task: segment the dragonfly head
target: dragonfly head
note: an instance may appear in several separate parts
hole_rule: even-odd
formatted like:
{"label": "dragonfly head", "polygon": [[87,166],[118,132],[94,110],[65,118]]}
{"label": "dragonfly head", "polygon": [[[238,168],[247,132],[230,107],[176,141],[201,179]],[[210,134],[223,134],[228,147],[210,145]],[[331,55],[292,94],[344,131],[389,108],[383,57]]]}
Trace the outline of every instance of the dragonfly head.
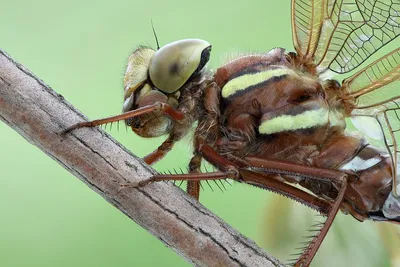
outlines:
{"label": "dragonfly head", "polygon": [[[208,42],[198,39],[185,39],[170,43],[160,48],[156,51],[147,47],[140,47],[133,52],[129,58],[124,79],[125,99],[123,107],[123,112],[127,112],[133,110],[150,106],[156,103],[165,103],[176,110],[180,104],[180,97],[183,90],[188,90],[193,80],[198,79],[204,75],[202,71],[208,61],[210,56],[211,46]],[[145,137],[155,137],[170,133],[174,125],[174,121],[159,110],[142,115],[126,120],[126,124],[131,127],[134,132],[140,136]]]}

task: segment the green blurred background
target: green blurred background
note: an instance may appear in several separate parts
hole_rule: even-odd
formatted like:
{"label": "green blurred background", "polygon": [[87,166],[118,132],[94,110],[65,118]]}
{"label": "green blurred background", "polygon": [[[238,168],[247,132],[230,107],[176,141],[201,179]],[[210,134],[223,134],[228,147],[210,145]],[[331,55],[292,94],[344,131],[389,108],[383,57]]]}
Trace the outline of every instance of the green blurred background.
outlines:
{"label": "green blurred background", "polygon": [[[153,20],[161,45],[182,38],[203,38],[213,45],[210,67],[214,70],[233,54],[240,52],[265,52],[274,47],[283,47],[292,51],[290,20],[290,0],[274,1],[270,0],[237,2],[231,1],[99,1],[18,1],[2,0],[0,8],[0,47],[29,69],[89,117],[93,119],[117,114],[121,111],[123,99],[122,80],[127,57],[138,44],[156,46],[149,21]],[[36,148],[4,124],[0,122],[0,266],[188,266],[189,264],[151,235],[137,225]],[[246,185],[234,184],[222,193],[215,185],[212,191],[206,187],[201,196],[201,202],[237,229],[283,261],[289,259],[315,218],[315,214],[298,205],[270,193]],[[395,248],[399,245],[397,229],[384,224],[369,222],[361,223],[340,213],[314,261],[312,266],[395,266]],[[158,146],[163,139],[144,140],[127,131],[112,129],[111,134],[137,155],[144,156]],[[186,166],[191,154],[190,138],[186,138],[161,162],[155,166],[159,171]],[[396,47],[397,39],[385,51]]]}

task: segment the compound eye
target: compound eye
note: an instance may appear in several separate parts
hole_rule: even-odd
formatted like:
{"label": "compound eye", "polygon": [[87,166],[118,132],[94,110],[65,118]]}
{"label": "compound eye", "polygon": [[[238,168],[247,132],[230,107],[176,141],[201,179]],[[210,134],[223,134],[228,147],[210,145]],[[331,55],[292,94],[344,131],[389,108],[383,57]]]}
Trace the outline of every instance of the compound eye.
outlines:
{"label": "compound eye", "polygon": [[198,39],[186,39],[171,43],[159,49],[154,55],[151,61],[149,69],[149,76],[152,83],[160,90],[166,93],[173,93],[179,89],[190,80],[192,76],[200,71],[208,61],[211,49],[211,45],[206,41]]}

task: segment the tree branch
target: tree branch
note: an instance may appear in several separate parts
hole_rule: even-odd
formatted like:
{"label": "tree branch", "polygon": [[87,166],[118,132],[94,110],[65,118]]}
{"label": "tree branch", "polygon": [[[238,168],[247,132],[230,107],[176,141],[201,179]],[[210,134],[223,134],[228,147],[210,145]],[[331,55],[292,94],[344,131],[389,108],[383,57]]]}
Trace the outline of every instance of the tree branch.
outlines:
{"label": "tree branch", "polygon": [[156,172],[99,128],[80,129],[61,137],[58,132],[86,118],[59,95],[29,71],[9,57],[6,53],[0,50],[0,119],[22,135],[26,140],[39,148],[125,214],[193,264],[199,266],[282,266],[279,262],[260,249],[254,242],[246,238],[181,190],[171,184],[157,183],[138,189],[121,189],[120,185],[148,178]]}

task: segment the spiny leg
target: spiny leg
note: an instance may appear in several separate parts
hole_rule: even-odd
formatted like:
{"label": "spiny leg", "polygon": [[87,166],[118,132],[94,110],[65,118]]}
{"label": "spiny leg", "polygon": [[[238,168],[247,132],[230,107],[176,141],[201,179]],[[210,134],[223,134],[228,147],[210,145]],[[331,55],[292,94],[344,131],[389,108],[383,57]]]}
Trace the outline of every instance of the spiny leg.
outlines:
{"label": "spiny leg", "polygon": [[307,192],[300,189],[296,187],[278,180],[267,174],[245,169],[240,169],[241,181],[263,189],[268,190],[281,195],[285,196],[306,206],[326,216],[331,208],[332,204]]}
{"label": "spiny leg", "polygon": [[[157,102],[151,105],[146,106],[130,111],[126,112],[122,114],[101,119],[91,121],[78,123],[68,128],[61,132],[61,134],[65,134],[75,129],[85,127],[94,127],[100,125],[119,121],[128,119],[142,115],[152,113],[155,111],[160,111],[172,118],[173,120],[178,121],[183,120],[184,116],[184,113],[171,107],[169,104]],[[174,145],[176,141],[180,139],[173,134],[175,133],[171,133],[169,137],[154,151],[150,154],[145,157],[144,160],[147,164],[152,164],[156,162],[162,158],[171,150]]]}
{"label": "spiny leg", "polygon": [[[215,82],[212,82],[206,86],[204,90],[204,102],[203,102],[206,115],[201,117],[195,131],[194,147],[197,148],[199,145],[199,140],[203,140],[200,138],[203,136],[213,139],[216,139],[219,134],[219,115],[220,117],[219,109],[220,105],[219,104],[220,89]],[[202,156],[196,150],[189,164],[189,173],[201,173],[201,164]],[[187,193],[193,197],[198,200],[199,199],[200,189],[201,186],[200,181],[187,181]]]}
{"label": "spiny leg", "polygon": [[[149,165],[153,164],[165,156],[172,148],[176,141],[176,138],[172,135],[170,135],[157,149],[142,159]],[[200,188],[200,181],[194,180],[187,180],[187,190],[186,188],[187,193],[193,197],[197,200],[199,200]],[[197,153],[191,160],[189,164],[189,169],[190,173],[200,173],[201,159],[202,157]]]}
{"label": "spiny leg", "polygon": [[[131,188],[142,187],[152,182],[165,181],[176,181],[176,180],[197,182],[204,181],[227,179],[231,179],[239,181],[245,181],[249,183],[285,196],[301,203],[308,207],[309,207],[324,215],[328,215],[328,212],[331,208],[331,204],[326,201],[295,187],[270,177],[262,173],[253,172],[248,170],[240,170],[241,180],[237,179],[236,171],[229,170],[231,171],[220,172],[200,173],[178,174],[169,174],[155,175],[148,179],[134,184],[128,184],[120,185],[124,188]],[[262,185],[250,182],[251,181],[257,181],[262,180]]]}
{"label": "spiny leg", "polygon": [[[331,207],[327,215],[327,219],[324,224],[319,233],[306,248],[301,256],[297,261],[295,266],[308,266],[312,260],[330,228],[343,200],[345,191],[347,187],[347,175],[342,172],[334,170],[317,168],[278,160],[269,160],[253,157],[248,157],[244,159],[251,167],[247,170],[254,170],[271,174],[292,175],[313,180],[326,181],[339,185],[338,195],[334,203]],[[247,182],[252,182],[259,183],[269,189],[272,188],[276,190],[278,185],[283,187],[279,190],[289,197],[301,202],[310,207],[319,207],[323,210],[322,203],[311,195],[292,191],[288,191],[287,184],[276,183],[276,181],[269,179],[260,180],[261,177],[256,175],[250,176],[245,174],[246,170],[239,169],[239,173],[242,179],[247,179]],[[224,170],[232,169],[233,164],[219,154],[212,148],[205,144],[201,144],[197,150],[201,153],[206,160]],[[270,186],[273,181],[276,187]],[[263,178],[268,178],[268,176],[263,176]]]}
{"label": "spiny leg", "polygon": [[340,177],[348,177],[345,173],[336,170],[328,169],[313,167],[281,160],[269,159],[254,157],[245,157],[244,161],[248,162],[252,170],[260,171],[268,173],[272,173],[286,175],[296,176],[310,179],[327,181],[338,184],[340,183]]}
{"label": "spiny leg", "polygon": [[173,133],[169,135],[169,136],[158,148],[151,153],[144,157],[143,159],[147,164],[151,165],[162,159],[173,147],[176,141],[177,141],[181,138],[177,138]]}
{"label": "spiny leg", "polygon": [[[258,183],[258,185],[263,185],[270,190],[300,202],[305,205],[322,213],[325,214],[330,206],[330,204],[323,200],[303,191],[290,185],[275,179],[268,175],[263,175],[260,173],[255,173],[252,175],[246,175],[246,170],[252,167],[245,167],[242,165],[246,164],[252,165],[247,160],[234,163],[222,156],[210,146],[200,141],[199,142],[198,152],[209,162],[223,171],[230,172],[235,175],[233,179],[239,181],[251,182],[250,176],[256,179],[252,181],[256,183],[261,179],[264,183]],[[330,175],[343,174],[336,171]],[[303,173],[307,175],[307,170]]]}
{"label": "spiny leg", "polygon": [[124,188],[133,188],[142,187],[150,183],[161,181],[196,181],[217,180],[229,178],[233,179],[235,173],[227,171],[229,172],[220,172],[200,173],[178,174],[160,174],[154,175],[148,179],[140,181],[136,183],[122,184],[121,187]]}
{"label": "spiny leg", "polygon": [[292,175],[306,178],[314,180],[327,181],[339,185],[338,194],[327,216],[327,218],[323,226],[319,232],[305,249],[300,257],[297,261],[294,266],[309,266],[317,251],[331,226],[343,200],[345,191],[347,187],[347,175],[344,173],[339,171],[327,169],[323,169],[295,164],[288,162],[252,157],[248,157],[244,159],[255,167],[251,167],[253,170],[262,171],[266,173],[271,173],[287,175]]}
{"label": "spiny leg", "polygon": [[341,178],[342,182],[340,190],[338,195],[330,211],[327,216],[327,218],[323,226],[320,230],[319,234],[314,238],[304,251],[301,257],[297,261],[294,266],[297,267],[303,266],[305,267],[309,266],[311,262],[323,241],[333,222],[339,210],[341,204],[344,198],[344,194],[347,186],[347,182],[346,178]]}
{"label": "spiny leg", "polygon": [[218,154],[214,149],[207,145],[203,144],[199,146],[197,152],[209,162],[220,169],[222,172],[202,173],[199,174],[195,173],[186,174],[156,175],[149,179],[127,187],[140,187],[156,181],[175,180],[196,181],[196,182],[205,180],[216,180],[229,178],[235,180],[249,183],[267,189],[295,200],[325,215],[331,207],[331,204],[310,194],[295,187],[275,179],[270,176],[254,171],[241,168]]}
{"label": "spiny leg", "polygon": [[[300,257],[296,260],[295,267],[304,267],[309,266],[331,226],[343,200],[347,184],[347,181],[345,177],[340,177],[339,180],[335,181],[341,184],[337,198],[333,204],[327,202],[290,185],[268,177],[265,173],[254,172],[249,170],[240,170],[241,177],[245,182],[259,186],[265,189],[273,191],[279,194],[282,194],[299,202],[319,212],[323,215],[327,216],[327,218],[323,225],[319,230],[319,232],[307,246],[303,251]],[[317,179],[325,180],[324,177],[318,177]]]}
{"label": "spiny leg", "polygon": [[169,104],[157,102],[156,103],[123,113],[122,114],[101,119],[90,121],[81,122],[74,125],[62,131],[61,134],[67,133],[75,129],[85,127],[93,127],[122,120],[124,120],[146,114],[151,113],[155,111],[159,111],[162,112],[170,117],[174,120],[178,121],[184,119],[184,113],[173,108]]}
{"label": "spiny leg", "polygon": [[[201,142],[197,151],[208,161],[222,170],[221,172],[203,173],[160,175],[155,175],[147,180],[141,181],[136,184],[127,185],[127,187],[140,187],[152,182],[170,180],[202,181],[203,180],[216,180],[229,178],[259,186],[277,192],[319,211],[323,214],[327,214],[328,218],[318,234],[307,247],[294,266],[308,266],[313,258],[326,235],[340,207],[347,185],[346,174],[334,170],[317,168],[276,160],[269,160],[249,157],[244,159],[253,167],[238,168],[231,162],[220,155],[213,148]],[[326,181],[340,185],[338,195],[333,205],[312,195],[273,178],[264,174],[270,174],[293,175],[305,178]]]}
{"label": "spiny leg", "polygon": [[[186,188],[187,193],[196,199],[199,200],[200,188],[200,181],[188,180],[187,183],[187,190]],[[190,173],[196,174],[200,173],[201,162],[202,156],[196,152],[195,153],[195,154],[190,161],[189,165],[189,169]]]}

